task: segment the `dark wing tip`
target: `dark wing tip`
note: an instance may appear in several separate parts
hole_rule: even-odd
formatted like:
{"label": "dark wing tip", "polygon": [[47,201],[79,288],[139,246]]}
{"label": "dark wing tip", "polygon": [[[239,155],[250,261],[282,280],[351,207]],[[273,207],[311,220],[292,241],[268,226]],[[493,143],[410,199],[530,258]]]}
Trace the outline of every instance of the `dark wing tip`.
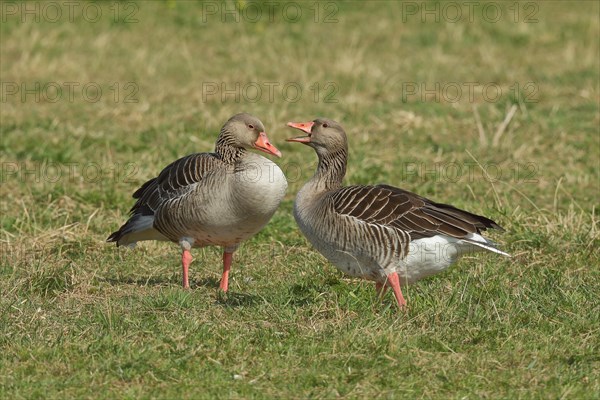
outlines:
{"label": "dark wing tip", "polygon": [[491,222],[491,228],[494,229],[498,230],[502,232],[503,232],[507,231],[501,226],[497,224],[497,223],[492,220],[490,220]]}
{"label": "dark wing tip", "polygon": [[117,247],[119,247],[118,241],[121,237],[121,229],[120,229],[117,231],[112,233],[106,240],[106,242],[116,242]]}

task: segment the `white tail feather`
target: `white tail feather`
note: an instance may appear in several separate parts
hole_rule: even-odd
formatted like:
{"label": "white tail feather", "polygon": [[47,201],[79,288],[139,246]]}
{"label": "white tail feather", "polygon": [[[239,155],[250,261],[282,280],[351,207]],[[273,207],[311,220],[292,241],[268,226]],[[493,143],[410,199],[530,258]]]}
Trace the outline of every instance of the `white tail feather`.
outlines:
{"label": "white tail feather", "polygon": [[170,240],[156,230],[153,226],[154,216],[150,215],[148,216],[138,216],[131,219],[127,222],[126,231],[128,232],[122,236],[118,241],[118,246],[124,246],[135,247],[135,245],[138,241],[153,240],[166,241]]}
{"label": "white tail feather", "polygon": [[490,244],[483,243],[476,241],[462,241],[464,242],[484,249],[494,253],[502,255],[508,257],[512,257],[511,255],[507,253],[502,251]]}

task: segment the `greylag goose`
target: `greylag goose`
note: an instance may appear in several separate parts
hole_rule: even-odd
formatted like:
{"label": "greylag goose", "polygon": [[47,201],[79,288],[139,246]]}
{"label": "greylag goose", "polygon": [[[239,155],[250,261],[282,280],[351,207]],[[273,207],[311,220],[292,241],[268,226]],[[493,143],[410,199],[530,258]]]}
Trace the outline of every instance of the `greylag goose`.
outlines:
{"label": "greylag goose", "polygon": [[339,123],[326,119],[317,119],[306,123],[287,123],[291,127],[304,131],[307,135],[286,140],[311,146],[317,152],[318,164],[315,174],[302,188],[297,195],[294,206],[294,215],[300,229],[312,245],[339,269],[349,275],[375,281],[378,294],[382,297],[388,287],[392,288],[398,305],[401,309],[407,306],[400,287],[447,269],[460,255],[475,251],[486,250],[506,256],[508,254],[496,248],[495,244],[480,234],[488,228],[503,229],[491,219],[461,210],[450,205],[438,203],[405,190],[384,184],[369,186],[360,185],[343,187],[342,183],[346,170],[348,151],[346,134]]}
{"label": "greylag goose", "polygon": [[269,142],[262,122],[252,115],[241,113],[230,118],[223,126],[217,139],[214,153],[198,153],[189,155],[171,163],[156,177],[143,184],[132,196],[137,200],[130,212],[130,218],[120,229],[109,236],[107,242],[116,242],[117,246],[126,245],[133,247],[138,241],[153,240],[178,242],[182,250],[183,288],[189,288],[188,269],[192,258],[190,248],[214,245],[223,247],[223,271],[220,287],[225,293],[228,289],[228,279],[233,254],[241,242],[253,236],[267,224],[281,202],[287,187],[287,182],[281,169],[271,160],[246,150],[255,149],[281,158],[281,153]]}

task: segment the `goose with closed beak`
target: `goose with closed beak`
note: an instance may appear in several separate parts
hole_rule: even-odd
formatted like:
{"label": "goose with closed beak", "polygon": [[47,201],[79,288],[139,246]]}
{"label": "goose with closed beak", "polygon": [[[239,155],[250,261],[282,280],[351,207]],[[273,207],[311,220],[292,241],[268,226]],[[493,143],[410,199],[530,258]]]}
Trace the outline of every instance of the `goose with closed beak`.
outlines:
{"label": "goose with closed beak", "polygon": [[510,255],[498,249],[494,243],[481,235],[482,231],[492,228],[503,230],[500,226],[490,219],[444,204],[438,203],[408,191],[384,184],[369,186],[358,185],[342,187],[342,181],[346,172],[348,149],[346,133],[340,124],[332,120],[320,118],[306,123],[287,123],[290,127],[304,131],[307,135],[286,140],[311,146],[318,155],[318,164],[315,174],[302,188],[297,195],[294,206],[294,215],[300,229],[312,245],[339,269],[349,275],[375,281],[378,294],[382,296],[388,287],[392,288],[398,305],[402,310],[407,304],[400,287],[444,270],[465,253],[485,250],[506,256]]}
{"label": "goose with closed beak", "polygon": [[192,259],[190,251],[192,247],[201,247],[213,245],[223,247],[223,270],[220,287],[225,293],[228,289],[228,279],[233,253],[241,243],[261,230],[269,221],[278,207],[286,191],[287,182],[281,169],[270,160],[247,150],[255,149],[281,158],[281,152],[269,142],[262,122],[252,115],[241,113],[233,116],[223,126],[217,139],[214,153],[194,153],[175,161],[162,170],[159,175],[143,184],[132,196],[137,200],[130,212],[130,218],[120,229],[109,236],[107,241],[122,245],[134,246],[138,241],[153,240],[178,242],[182,250],[183,288],[189,288],[188,270]]}

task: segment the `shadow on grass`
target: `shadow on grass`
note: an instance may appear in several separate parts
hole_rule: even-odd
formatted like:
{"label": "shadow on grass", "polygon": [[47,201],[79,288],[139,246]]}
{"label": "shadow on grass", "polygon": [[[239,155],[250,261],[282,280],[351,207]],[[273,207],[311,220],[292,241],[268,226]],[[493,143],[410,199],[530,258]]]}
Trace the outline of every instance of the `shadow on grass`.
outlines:
{"label": "shadow on grass", "polygon": [[[143,278],[131,278],[127,277],[119,278],[104,278],[98,277],[97,280],[101,282],[106,282],[113,286],[124,285],[151,286],[165,286],[163,287],[177,286],[181,287],[182,283],[180,279],[167,277]],[[212,288],[218,288],[220,281],[214,278],[204,278],[197,280],[190,280],[190,286],[191,290],[201,287]]]}
{"label": "shadow on grass", "polygon": [[[220,280],[212,277],[208,277],[197,280],[190,280],[190,287],[191,291],[202,288],[207,288],[212,290],[217,289],[217,298],[215,303],[221,305],[231,307],[250,306],[260,304],[265,301],[260,296],[242,293],[231,292],[231,288],[226,294],[219,289]],[[172,287],[176,286],[181,288],[181,283],[179,280],[166,277],[164,278],[150,278],[146,279],[142,278],[98,278],[99,281],[107,283],[114,286],[125,285],[134,285],[142,287],[150,286],[163,287]]]}
{"label": "shadow on grass", "polygon": [[311,282],[300,282],[289,287],[288,292],[289,297],[285,302],[295,307],[302,307],[309,306],[319,301],[319,298],[325,293],[329,293],[331,290],[328,283],[322,284]]}
{"label": "shadow on grass", "polygon": [[223,306],[235,308],[236,307],[251,306],[255,306],[264,302],[264,299],[259,296],[250,294],[241,293],[237,293],[229,291],[226,293],[219,291],[215,303]]}

